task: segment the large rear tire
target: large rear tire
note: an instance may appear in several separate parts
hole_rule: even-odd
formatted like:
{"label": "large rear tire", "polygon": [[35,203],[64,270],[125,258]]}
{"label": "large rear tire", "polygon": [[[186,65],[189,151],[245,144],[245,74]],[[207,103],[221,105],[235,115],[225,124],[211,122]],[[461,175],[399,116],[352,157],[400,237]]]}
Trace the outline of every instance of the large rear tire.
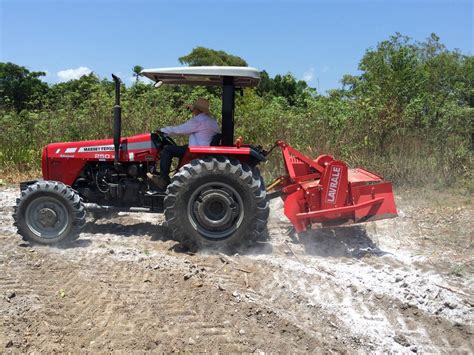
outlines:
{"label": "large rear tire", "polygon": [[17,201],[13,216],[18,232],[24,240],[32,243],[49,245],[56,244],[64,245],[73,241],[78,238],[81,231],[85,224],[85,220],[86,214],[79,195],[71,188],[60,182],[52,181],[39,181],[29,186],[21,192],[21,196]]}
{"label": "large rear tire", "polygon": [[166,222],[173,232],[174,238],[193,251],[210,248],[228,252],[247,247],[256,241],[267,237],[266,225],[269,213],[269,206],[263,181],[257,169],[253,170],[248,166],[234,159],[219,156],[194,160],[182,167],[173,178],[164,201]]}

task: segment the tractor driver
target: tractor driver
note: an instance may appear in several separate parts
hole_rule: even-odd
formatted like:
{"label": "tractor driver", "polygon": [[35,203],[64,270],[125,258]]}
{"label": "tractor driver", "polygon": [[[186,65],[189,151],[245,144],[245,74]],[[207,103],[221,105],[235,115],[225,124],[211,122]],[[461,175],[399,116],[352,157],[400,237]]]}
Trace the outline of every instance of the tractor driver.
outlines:
{"label": "tractor driver", "polygon": [[[199,98],[194,103],[186,106],[192,111],[192,118],[183,124],[176,126],[165,127],[157,130],[168,135],[189,135],[189,146],[209,146],[214,135],[220,132],[217,122],[210,114],[209,109],[209,103],[207,99]],[[165,189],[170,182],[169,174],[173,157],[183,158],[188,145],[181,146],[171,145],[166,145],[161,152],[160,161],[160,176],[153,176],[152,181],[159,189]]]}

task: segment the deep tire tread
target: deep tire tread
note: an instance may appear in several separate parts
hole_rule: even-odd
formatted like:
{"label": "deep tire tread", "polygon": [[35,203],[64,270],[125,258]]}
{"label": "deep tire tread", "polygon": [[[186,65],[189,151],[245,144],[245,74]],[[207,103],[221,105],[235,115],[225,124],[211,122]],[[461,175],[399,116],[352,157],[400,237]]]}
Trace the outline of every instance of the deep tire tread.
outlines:
{"label": "deep tire tread", "polygon": [[[14,224],[17,228],[18,232],[22,239],[33,244],[64,245],[71,243],[78,238],[86,222],[86,212],[79,194],[70,187],[61,182],[51,181],[39,181],[29,186],[21,193],[20,198],[17,198],[13,214]],[[69,231],[65,236],[57,240],[51,241],[46,239],[42,241],[32,237],[31,232],[27,226],[24,215],[28,203],[37,196],[42,196],[45,194],[49,194],[64,202],[73,218],[72,219]]]}
{"label": "deep tire tread", "polygon": [[[242,247],[247,247],[258,241],[266,240],[268,238],[267,227],[267,222],[269,214],[269,204],[266,198],[266,192],[264,183],[258,168],[251,168],[247,165],[235,159],[222,156],[216,156],[193,160],[184,166],[176,173],[167,189],[167,195],[164,201],[165,207],[165,217],[168,225],[172,231],[174,239],[190,249],[192,252],[204,248],[213,248],[225,251],[234,251]],[[245,186],[252,194],[255,205],[255,210],[249,228],[242,237],[230,242],[225,239],[224,243],[207,240],[203,238],[198,238],[188,235],[183,226],[182,215],[187,215],[187,211],[180,211],[177,203],[182,196],[183,190],[195,179],[205,172],[214,172],[223,175],[232,175],[238,178],[241,185]]]}

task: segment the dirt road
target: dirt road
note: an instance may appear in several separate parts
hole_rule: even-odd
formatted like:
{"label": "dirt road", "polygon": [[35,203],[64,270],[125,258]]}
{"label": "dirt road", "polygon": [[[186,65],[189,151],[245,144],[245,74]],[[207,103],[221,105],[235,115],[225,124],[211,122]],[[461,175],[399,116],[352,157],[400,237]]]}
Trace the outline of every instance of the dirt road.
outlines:
{"label": "dirt road", "polygon": [[76,352],[82,350],[109,352],[130,350],[274,352],[338,351],[457,352],[472,353],[474,349],[474,246],[473,242],[474,216],[472,201],[467,197],[405,191],[396,193],[400,217],[361,226],[314,232],[292,239],[288,233],[289,225],[282,214],[280,201],[273,202],[270,226],[271,241],[241,255],[190,255],[180,249],[161,225],[163,216],[151,214],[122,214],[109,220],[90,222],[78,241],[68,249],[31,246],[20,240],[12,223],[11,215],[17,192],[15,188],[3,188],[0,192],[0,351]]}

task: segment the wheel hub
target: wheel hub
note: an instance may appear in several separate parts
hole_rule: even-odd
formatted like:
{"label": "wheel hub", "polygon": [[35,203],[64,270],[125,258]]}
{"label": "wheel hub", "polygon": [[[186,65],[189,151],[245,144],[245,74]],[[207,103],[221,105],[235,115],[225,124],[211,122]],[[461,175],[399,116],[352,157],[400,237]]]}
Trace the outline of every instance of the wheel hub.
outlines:
{"label": "wheel hub", "polygon": [[188,213],[192,226],[204,237],[215,240],[227,238],[239,227],[243,219],[244,212],[242,199],[235,189],[227,184],[222,182],[214,182],[202,185],[194,191],[188,203]]}
{"label": "wheel hub", "polygon": [[234,218],[238,213],[238,207],[231,195],[225,191],[213,189],[204,191],[194,203],[194,210],[196,218],[203,227],[213,230],[222,230],[228,228],[232,223]]}
{"label": "wheel hub", "polygon": [[38,212],[38,221],[43,227],[48,228],[53,227],[58,221],[58,216],[56,212],[52,209],[47,207],[40,209]]}
{"label": "wheel hub", "polygon": [[53,239],[59,237],[68,227],[71,221],[70,220],[67,209],[63,202],[55,197],[46,195],[37,197],[30,202],[26,207],[25,216],[26,223],[31,232],[35,234],[37,237],[47,239]]}

